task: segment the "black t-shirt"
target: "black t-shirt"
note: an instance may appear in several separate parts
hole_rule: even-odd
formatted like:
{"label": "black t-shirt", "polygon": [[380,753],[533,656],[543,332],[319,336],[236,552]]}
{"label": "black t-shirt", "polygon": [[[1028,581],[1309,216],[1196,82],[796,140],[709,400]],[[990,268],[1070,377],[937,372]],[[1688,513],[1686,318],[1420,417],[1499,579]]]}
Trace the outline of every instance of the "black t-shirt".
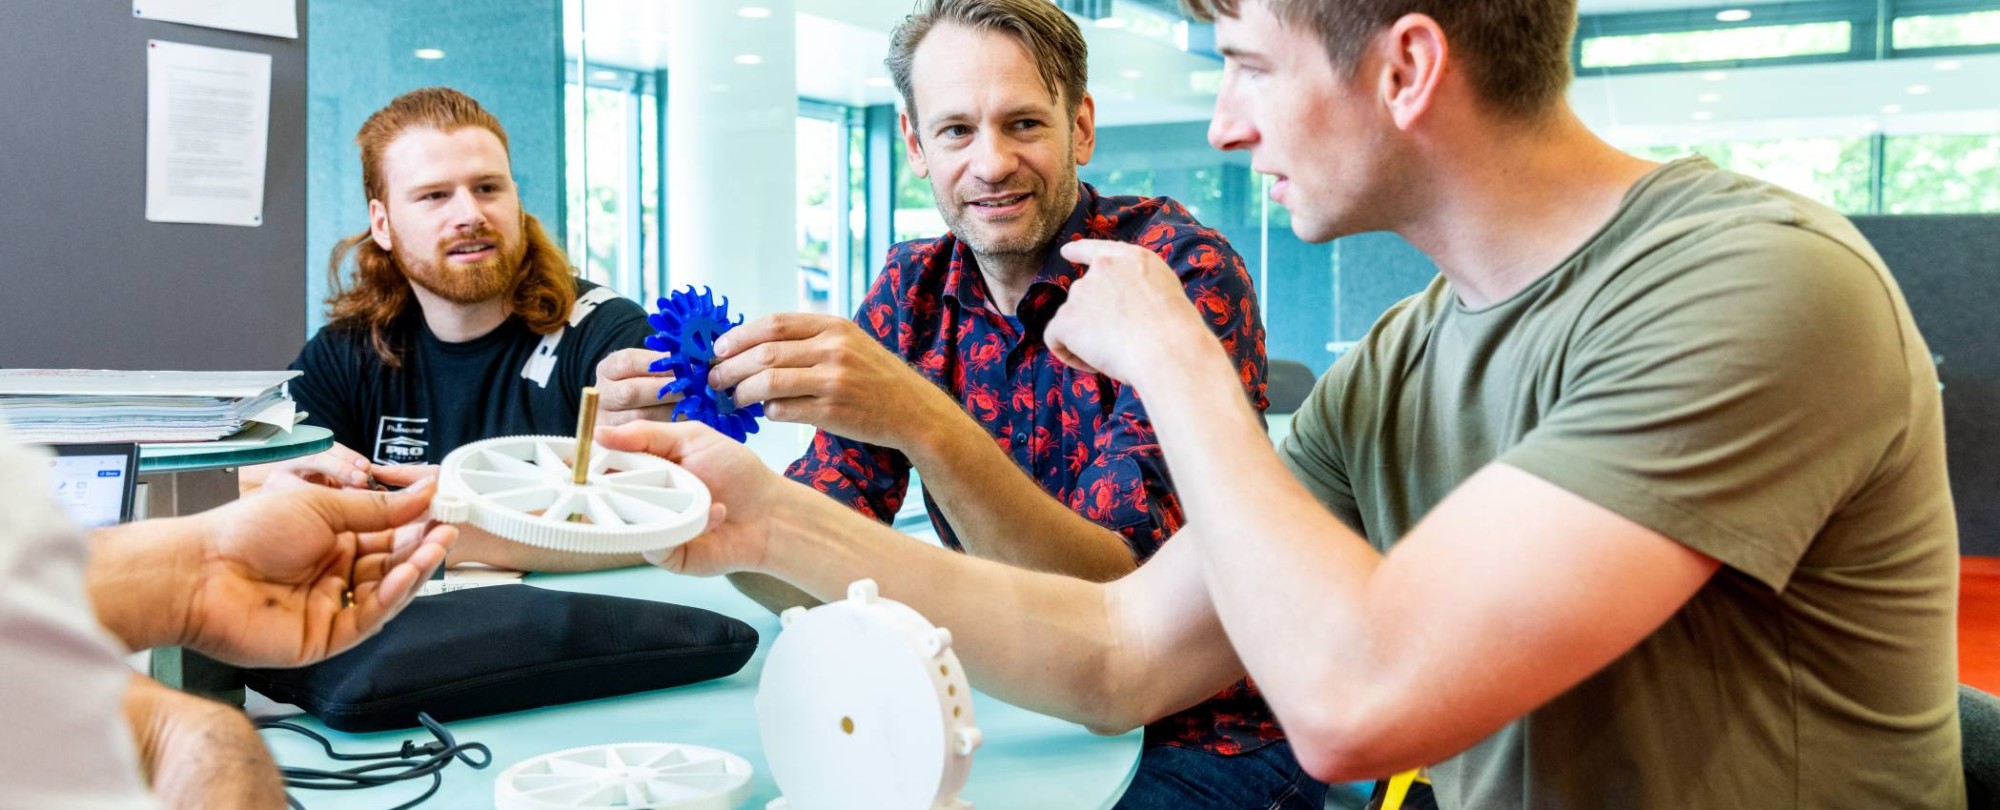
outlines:
{"label": "black t-shirt", "polygon": [[414,302],[390,330],[390,342],[402,351],[402,369],[387,368],[374,352],[366,328],[325,327],[309,341],[290,367],[305,373],[290,383],[290,395],[307,414],[306,423],[331,429],[336,441],[382,464],[436,464],[458,446],[493,437],[538,434],[571,435],[575,432],[581,388],[594,383],[596,364],[608,353],[641,345],[652,332],[642,308],[602,287],[578,279],[579,300],[565,326],[549,336],[538,335],[513,316],[489,334],[464,343],[447,343],[433,334]]}

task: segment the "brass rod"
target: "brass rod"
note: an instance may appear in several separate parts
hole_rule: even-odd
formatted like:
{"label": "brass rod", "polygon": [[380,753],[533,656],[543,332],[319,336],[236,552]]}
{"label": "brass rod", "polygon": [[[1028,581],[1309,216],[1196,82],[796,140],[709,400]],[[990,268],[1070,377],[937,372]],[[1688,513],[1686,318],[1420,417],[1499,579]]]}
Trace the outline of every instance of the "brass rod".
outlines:
{"label": "brass rod", "polygon": [[587,483],[587,478],[597,410],[600,395],[595,387],[584,387],[582,391],[581,402],[577,430],[577,443],[573,473],[573,483],[580,485]]}

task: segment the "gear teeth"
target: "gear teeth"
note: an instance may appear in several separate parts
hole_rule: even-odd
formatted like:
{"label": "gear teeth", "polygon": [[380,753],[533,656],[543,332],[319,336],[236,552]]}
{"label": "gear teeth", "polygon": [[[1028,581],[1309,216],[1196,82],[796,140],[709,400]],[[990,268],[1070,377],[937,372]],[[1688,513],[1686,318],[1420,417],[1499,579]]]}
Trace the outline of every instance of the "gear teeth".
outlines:
{"label": "gear teeth", "polygon": [[760,402],[738,407],[727,391],[717,391],[708,384],[708,371],[714,359],[714,342],[719,336],[746,321],[741,313],[731,320],[726,296],[717,303],[712,288],[704,286],[699,292],[691,285],[656,300],[658,312],[648,316],[648,322],[657,332],[644,341],[649,349],[667,354],[649,365],[654,373],[671,372],[676,379],[659,390],[658,399],[674,392],[682,397],[672,412],[676,418],[702,422],[740,442],[760,429],[757,420],[764,414]]}
{"label": "gear teeth", "polygon": [[[447,456],[441,465],[439,493],[432,502],[431,515],[436,520],[453,523],[469,523],[501,537],[537,547],[567,552],[613,554],[655,552],[673,548],[702,533],[712,499],[704,483],[683,469],[659,457],[597,448],[618,468],[627,472],[664,471],[665,481],[652,486],[687,494],[686,502],[660,501],[632,489],[646,485],[628,479],[614,484],[594,477],[580,489],[568,483],[569,467],[553,470],[533,460],[559,454],[556,450],[574,448],[574,436],[522,436],[491,439],[462,446]],[[562,507],[559,514],[536,514],[560,507],[581,497],[627,522],[610,525],[568,522],[572,510]],[[512,477],[521,483],[494,484],[490,481]],[[548,494],[537,506],[531,505],[537,492]],[[473,485],[483,476],[488,493]],[[507,494],[497,500],[488,494]]]}

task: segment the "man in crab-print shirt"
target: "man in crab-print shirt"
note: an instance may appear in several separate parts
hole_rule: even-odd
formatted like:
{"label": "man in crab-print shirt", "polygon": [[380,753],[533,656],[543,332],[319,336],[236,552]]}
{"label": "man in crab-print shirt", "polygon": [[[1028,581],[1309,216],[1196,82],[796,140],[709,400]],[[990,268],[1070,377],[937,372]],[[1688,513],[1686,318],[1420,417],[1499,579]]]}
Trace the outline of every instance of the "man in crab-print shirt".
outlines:
{"label": "man in crab-print shirt", "polygon": [[[901,509],[914,468],[939,537],[947,547],[1026,568],[1103,581],[1129,574],[1183,524],[1183,515],[1145,409],[1130,386],[1067,366],[1052,355],[1041,334],[1084,269],[1059,256],[1060,246],[1081,239],[1112,239],[1145,246],[1178,271],[1186,293],[1234,360],[1245,395],[1260,410],[1265,406],[1264,332],[1249,275],[1228,242],[1171,199],[1105,196],[1076,178],[1094,147],[1094,104],[1084,88],[1084,43],[1072,20],[1045,0],[940,0],[920,6],[893,36],[888,65],[905,98],[904,135],[913,170],[929,179],[950,233],[896,245],[854,319],[788,313],[752,321],[719,338],[710,383],[744,401],[762,401],[771,420],[810,423],[821,429],[787,475],[886,523]],[[1303,774],[1262,698],[1244,681],[1204,703],[1149,726],[1146,754],[1121,807],[1319,807],[1326,788]],[[646,408],[659,382],[641,375],[652,355],[633,351],[606,362],[625,365],[630,378],[605,387],[606,425],[645,415],[617,413],[617,402]],[[811,600],[776,580],[745,574],[732,578],[744,592],[775,610]]]}
{"label": "man in crab-print shirt", "polygon": [[[1062,551],[992,549],[985,555],[1096,579],[1113,578],[1147,559],[1183,522],[1144,407],[1127,385],[1065,366],[1042,344],[1040,332],[1080,270],[1052,251],[1011,315],[1002,313],[979,274],[974,248],[952,234],[895,245],[858,314],[859,331],[883,346],[949,397],[960,417],[926,421],[895,413],[880,441],[862,441],[822,428],[807,454],[789,468],[788,475],[885,522],[901,509],[914,463],[926,480],[926,503],[941,541],[950,548],[978,553],[980,543],[1016,545],[1015,538],[962,538],[950,507],[934,498],[949,474],[914,460],[939,453],[902,449],[973,425],[1057,503],[1123,538],[1122,558],[1104,564],[1067,562]],[[1180,271],[1188,296],[1209,315],[1209,323],[1237,360],[1247,394],[1262,407],[1265,369],[1263,333],[1244,263],[1219,234],[1200,225],[1172,199],[1105,196],[1079,183],[1076,206],[1051,246],[1079,238],[1127,240],[1158,252]]]}

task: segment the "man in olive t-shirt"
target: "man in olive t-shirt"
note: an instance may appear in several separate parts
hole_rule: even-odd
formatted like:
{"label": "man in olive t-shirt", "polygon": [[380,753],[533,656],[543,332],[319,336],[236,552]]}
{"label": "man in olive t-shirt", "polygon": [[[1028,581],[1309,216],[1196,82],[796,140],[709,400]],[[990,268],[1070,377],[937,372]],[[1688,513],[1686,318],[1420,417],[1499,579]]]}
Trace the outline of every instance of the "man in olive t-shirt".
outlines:
{"label": "man in olive t-shirt", "polygon": [[1620,153],[1590,132],[1565,103],[1574,1],[1189,0],[1212,17],[1224,69],[1209,138],[1217,148],[1246,150],[1308,242],[1379,229],[1398,233],[1437,262],[1441,279],[1392,311],[1324,379],[1279,458],[1235,386],[1230,362],[1160,256],[1130,245],[1079,239],[1061,252],[1085,268],[1045,330],[1045,344],[1065,362],[1128,382],[1145,400],[1189,522],[1147,565],[1111,584],[1090,583],[996,565],[916,544],[776,477],[730,440],[695,426],[644,424],[601,433],[605,446],[666,455],[706,481],[728,517],[658,563],[682,573],[766,572],[830,600],[861,576],[945,628],[974,683],[993,696],[1105,730],[1127,729],[1191,704],[1247,672],[1258,683],[1305,769],[1323,781],[1377,778],[1429,764],[1444,808],[1929,808],[1963,806],[1953,644],[1957,557],[1935,371],[1894,282],[1852,227],[1821,205],[1695,160],[1661,166]]}
{"label": "man in olive t-shirt", "polygon": [[1658,168],[1636,183],[1608,224],[1565,261],[1507,299],[1475,309],[1460,302],[1444,277],[1396,307],[1324,377],[1296,418],[1279,456],[1324,505],[1384,552],[1479,468],[1496,461],[1530,473],[1718,560],[1724,565],[1661,629],[1590,678],[1432,771],[1442,807],[1489,807],[1501,796],[1541,796],[1531,805],[1686,807],[1950,806],[1957,754],[1952,590],[1957,554],[1935,371],[1894,282],[1852,224],[1823,206],[1692,157]]}

